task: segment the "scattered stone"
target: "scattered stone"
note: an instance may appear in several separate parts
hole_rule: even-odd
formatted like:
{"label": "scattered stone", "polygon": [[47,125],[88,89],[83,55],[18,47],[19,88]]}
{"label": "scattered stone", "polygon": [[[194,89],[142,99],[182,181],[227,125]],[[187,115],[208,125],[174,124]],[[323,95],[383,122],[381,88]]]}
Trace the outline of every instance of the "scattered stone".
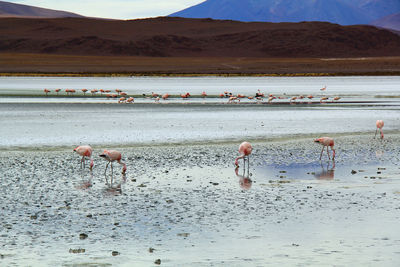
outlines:
{"label": "scattered stone", "polygon": [[69,253],[77,254],[81,253],[85,253],[85,249],[80,248],[78,249],[69,249]]}
{"label": "scattered stone", "polygon": [[166,203],[170,204],[175,202],[172,200],[166,200]]}
{"label": "scattered stone", "polygon": [[301,245],[293,243],[292,246],[293,246],[297,247]]}
{"label": "scattered stone", "polygon": [[352,169],[351,174],[353,174],[353,175],[357,173],[357,171],[353,170]]}
{"label": "scattered stone", "polygon": [[136,187],[142,187],[140,188],[148,187],[146,185],[142,184],[141,184]]}
{"label": "scattered stone", "polygon": [[191,234],[189,233],[178,233],[177,236],[183,237],[187,237]]}
{"label": "scattered stone", "polygon": [[89,237],[88,236],[88,235],[84,233],[81,233],[79,236],[80,239],[83,240]]}
{"label": "scattered stone", "polygon": [[150,247],[149,250],[148,248],[149,253],[153,253],[155,250],[155,249]]}
{"label": "scattered stone", "polygon": [[161,263],[161,259],[157,259],[157,261],[156,259],[154,263],[157,265],[160,265]]}
{"label": "scattered stone", "polygon": [[117,256],[121,254],[117,251],[112,251],[112,256]]}

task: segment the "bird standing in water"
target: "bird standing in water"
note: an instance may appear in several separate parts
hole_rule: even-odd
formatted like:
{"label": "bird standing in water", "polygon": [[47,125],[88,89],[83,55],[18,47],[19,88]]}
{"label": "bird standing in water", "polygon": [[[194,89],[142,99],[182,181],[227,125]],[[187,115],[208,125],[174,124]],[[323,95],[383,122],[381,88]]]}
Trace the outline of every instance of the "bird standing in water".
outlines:
{"label": "bird standing in water", "polygon": [[245,163],[245,158],[246,156],[249,161],[249,156],[252,152],[252,148],[253,149],[250,143],[246,142],[242,142],[244,143],[241,143],[238,150],[241,155],[235,159],[235,165],[238,166],[239,166],[238,161],[239,159],[243,158]]}
{"label": "bird standing in water", "polygon": [[81,156],[82,156],[81,163],[81,169],[82,167],[82,162],[83,164],[83,168],[85,168],[85,157],[88,157],[90,160],[90,170],[92,170],[94,164],[93,160],[91,156],[92,156],[93,149],[89,146],[88,145],[84,145],[82,146],[78,146],[73,150]]}
{"label": "bird standing in water", "polygon": [[328,157],[330,160],[329,150],[329,146],[333,152],[333,156],[332,158],[334,161],[335,157],[334,140],[332,138],[328,137],[320,137],[322,138],[315,139],[314,142],[321,144],[323,147],[320,156],[320,160],[322,159],[322,155],[325,147],[327,147],[327,151]]}
{"label": "bird standing in water", "polygon": [[376,122],[376,126],[377,128],[375,134],[375,138],[378,130],[379,129],[380,129],[381,139],[385,138],[384,137],[384,135],[382,129],[384,125],[384,121],[382,120],[377,120]]}
{"label": "bird standing in water", "polygon": [[111,162],[111,169],[113,173],[113,169],[112,162],[116,161],[121,165],[123,165],[122,174],[125,174],[127,168],[125,163],[121,161],[122,156],[120,152],[119,151],[111,150],[104,150],[103,153],[104,154],[98,155],[103,158],[108,162],[106,166],[105,173],[106,173],[108,166]]}

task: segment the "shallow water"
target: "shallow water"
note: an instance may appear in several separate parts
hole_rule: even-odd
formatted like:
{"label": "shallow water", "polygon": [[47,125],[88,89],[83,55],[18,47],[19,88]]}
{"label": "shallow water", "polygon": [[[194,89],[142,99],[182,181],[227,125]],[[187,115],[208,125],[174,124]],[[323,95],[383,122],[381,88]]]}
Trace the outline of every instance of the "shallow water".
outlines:
{"label": "shallow water", "polygon": [[[281,93],[283,88],[294,94],[318,91],[326,83],[330,94],[346,95],[351,101],[366,100],[375,103],[280,105],[227,105],[218,99],[182,101],[172,100],[166,106],[144,99],[132,105],[120,105],[107,100],[36,98],[24,102],[20,97],[0,99],[0,211],[0,266],[154,266],[155,259],[161,259],[161,266],[319,266],[336,264],[340,266],[363,266],[367,265],[398,266],[400,262],[400,241],[398,204],[400,199],[399,108],[397,98],[376,101],[376,95],[398,96],[399,77],[321,77],[317,78],[184,78],[180,79],[148,78],[0,78],[0,94],[8,90],[41,93],[44,88],[61,85],[67,88],[125,88],[132,93],[158,91],[199,93],[203,90],[217,94],[223,87],[242,93],[253,93],[259,88]],[[128,167],[127,176],[120,175],[120,165],[115,164],[113,177],[109,172],[104,176],[105,163],[97,155],[105,148],[119,148]],[[89,144],[94,146],[95,167],[93,172],[79,169],[79,157],[71,150],[78,144]],[[336,162],[327,160],[326,156],[319,162],[320,146],[311,141],[320,135],[333,135],[337,153]],[[254,148],[249,169],[244,171],[242,161],[236,173],[233,164],[239,142],[250,140]],[[385,140],[373,139],[376,119],[385,120]]]}

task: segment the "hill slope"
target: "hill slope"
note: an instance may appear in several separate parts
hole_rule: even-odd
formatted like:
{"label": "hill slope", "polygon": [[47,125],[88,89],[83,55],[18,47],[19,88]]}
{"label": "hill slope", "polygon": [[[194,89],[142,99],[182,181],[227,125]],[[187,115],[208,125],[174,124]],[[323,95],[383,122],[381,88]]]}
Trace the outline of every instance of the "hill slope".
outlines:
{"label": "hill slope", "polygon": [[395,56],[400,55],[400,36],[386,30],[378,29],[372,26],[342,26],[335,24],[320,22],[288,23],[248,23],[232,21],[221,21],[206,19],[161,18],[126,21],[112,21],[83,18],[37,19],[3,18],[0,22],[0,51],[5,52],[62,54],[79,55],[130,55],[135,56],[194,57],[357,57],[380,56]]}
{"label": "hill slope", "polygon": [[396,0],[260,0],[256,1],[252,0],[207,0],[207,1],[175,13],[169,15],[175,17],[225,19],[244,21],[290,22],[313,21],[326,21],[343,25],[366,24],[381,17],[400,11],[400,1]]}
{"label": "hill slope", "polygon": [[23,17],[50,18],[73,17],[83,17],[83,16],[76,14],[68,12],[61,11],[42,8],[31,6],[12,3],[8,2],[0,1],[0,17]]}

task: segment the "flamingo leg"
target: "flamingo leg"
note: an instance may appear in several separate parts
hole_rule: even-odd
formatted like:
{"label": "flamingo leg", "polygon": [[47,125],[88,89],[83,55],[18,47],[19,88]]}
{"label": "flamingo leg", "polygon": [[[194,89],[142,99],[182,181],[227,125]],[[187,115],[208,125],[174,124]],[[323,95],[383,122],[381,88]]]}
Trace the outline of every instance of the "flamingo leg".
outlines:
{"label": "flamingo leg", "polygon": [[111,170],[113,176],[113,166],[111,161]]}
{"label": "flamingo leg", "polygon": [[107,169],[110,162],[109,161],[106,165],[106,168],[104,174],[106,174]]}
{"label": "flamingo leg", "polygon": [[375,137],[374,137],[375,139],[378,131],[378,128],[377,128],[375,133]]}
{"label": "flamingo leg", "polygon": [[322,158],[322,156],[325,146],[324,147],[323,145],[322,150],[320,154],[320,161]]}
{"label": "flamingo leg", "polygon": [[82,164],[84,161],[84,155],[81,159],[80,163],[80,167],[82,170]]}
{"label": "flamingo leg", "polygon": [[384,137],[384,135],[382,129],[382,128],[380,129],[381,139],[385,138]]}
{"label": "flamingo leg", "polygon": [[327,147],[328,160],[329,159],[330,160],[329,147]]}

